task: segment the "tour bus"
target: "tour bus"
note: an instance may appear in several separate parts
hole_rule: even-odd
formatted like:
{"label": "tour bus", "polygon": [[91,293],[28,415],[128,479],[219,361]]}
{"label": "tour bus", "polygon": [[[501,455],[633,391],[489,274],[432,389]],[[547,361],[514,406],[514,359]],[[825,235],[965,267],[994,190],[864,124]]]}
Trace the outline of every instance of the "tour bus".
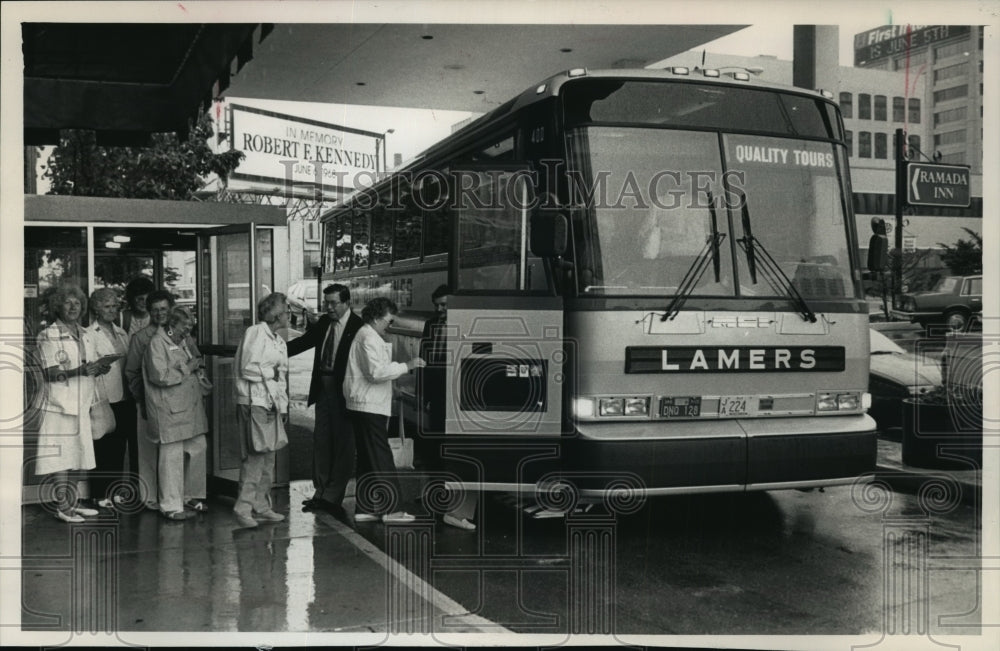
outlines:
{"label": "tour bus", "polygon": [[[448,485],[514,492],[540,491],[556,482],[583,495],[629,491],[639,495],[804,488],[847,483],[875,467],[876,425],[868,415],[868,310],[863,297],[844,128],[831,93],[761,83],[747,74],[671,67],[663,70],[570,70],[541,82],[440,142],[402,169],[362,190],[323,217],[324,283],[340,282],[350,287],[355,310],[374,296],[390,296],[401,310],[388,332],[400,361],[417,354],[422,323],[433,314],[430,293],[442,282],[453,288],[447,316],[446,431],[435,438],[441,457],[468,471]],[[425,400],[403,379],[398,410],[407,431],[418,432]]]}

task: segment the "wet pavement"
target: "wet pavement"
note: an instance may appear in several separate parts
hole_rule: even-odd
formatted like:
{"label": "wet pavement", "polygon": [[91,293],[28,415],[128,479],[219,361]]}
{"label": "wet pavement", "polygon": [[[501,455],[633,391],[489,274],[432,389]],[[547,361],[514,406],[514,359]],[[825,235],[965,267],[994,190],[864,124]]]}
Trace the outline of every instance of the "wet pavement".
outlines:
{"label": "wet pavement", "polygon": [[[397,634],[452,634],[505,632],[429,587],[420,577],[394,561],[345,524],[324,513],[305,513],[298,506],[311,492],[311,486],[297,481],[286,494],[294,505],[276,504],[276,509],[289,515],[285,522],[239,530],[228,499],[210,499],[208,512],[183,522],[170,521],[151,511],[129,514],[106,513],[77,526],[59,522],[41,505],[23,506],[22,625],[25,630],[132,631],[297,631],[358,633]],[[406,542],[419,527],[375,525],[386,533]]]}
{"label": "wet pavement", "polygon": [[[325,513],[304,513],[299,506],[312,490],[308,482],[293,482],[288,491],[276,491],[278,511],[289,514],[285,522],[239,530],[227,498],[210,499],[210,510],[184,522],[169,521],[155,512],[106,513],[76,526],[57,521],[44,505],[22,506],[22,625],[24,630],[101,631],[333,632],[375,635],[381,641],[386,634],[429,635],[503,633],[509,630],[477,615],[475,588],[464,599],[460,571],[442,584],[469,608],[435,590],[427,580],[432,568],[419,559],[470,556],[482,561],[476,537],[443,526],[426,515],[410,525],[348,524]],[[880,441],[877,477],[899,492],[919,492],[928,480],[948,482],[962,492],[961,501],[969,505],[980,502],[981,471],[938,471],[905,467],[899,459],[899,443]],[[518,550],[522,560],[537,556],[539,570],[562,555],[543,547]],[[408,496],[419,492],[419,475],[402,484]],[[416,514],[421,509],[412,499],[405,506]],[[544,612],[541,603],[525,612]],[[344,505],[353,512],[352,498]]]}

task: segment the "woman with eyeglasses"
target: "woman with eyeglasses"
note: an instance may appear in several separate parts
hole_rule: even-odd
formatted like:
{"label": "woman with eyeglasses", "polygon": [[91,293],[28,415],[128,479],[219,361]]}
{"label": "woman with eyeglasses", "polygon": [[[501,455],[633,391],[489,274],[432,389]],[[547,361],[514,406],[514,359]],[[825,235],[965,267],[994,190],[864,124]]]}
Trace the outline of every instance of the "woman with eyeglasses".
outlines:
{"label": "woman with eyeglasses", "polygon": [[[350,349],[344,387],[347,408],[354,428],[357,451],[357,476],[360,484],[365,474],[372,473],[383,474],[399,496],[399,485],[392,476],[395,471],[392,453],[388,443],[388,423],[391,413],[392,381],[412,370],[426,366],[423,358],[415,357],[405,363],[392,361],[392,344],[386,340],[386,333],[398,311],[394,302],[387,298],[380,297],[370,300],[360,313],[365,325],[360,328]],[[363,496],[359,494],[358,508],[355,513],[355,522],[375,521],[379,516],[369,511],[372,507],[363,503]],[[414,516],[402,511],[382,514],[382,522],[406,522],[414,520]]]}
{"label": "woman with eyeglasses", "polygon": [[286,518],[273,510],[270,493],[272,485],[276,451],[288,444],[285,426],[289,401],[286,388],[288,373],[288,358],[286,341],[277,333],[289,326],[289,311],[286,296],[279,292],[273,292],[260,301],[257,308],[259,322],[246,330],[234,357],[236,417],[240,436],[242,462],[239,480],[239,493],[233,510],[239,526],[243,528],[256,528],[259,522],[281,522]]}
{"label": "woman with eyeglasses", "polygon": [[95,398],[95,379],[110,371],[110,365],[99,360],[92,334],[78,323],[86,308],[86,296],[78,286],[69,283],[60,286],[48,296],[48,310],[53,322],[38,335],[38,346],[46,387],[34,472],[39,475],[51,475],[51,490],[56,502],[55,516],[64,522],[83,523],[85,516],[96,516],[100,511],[79,505],[72,471],[86,471],[96,467],[89,409]]}
{"label": "woman with eyeglasses", "polygon": [[161,326],[149,343],[142,364],[148,420],[151,436],[159,442],[158,481],[158,502],[161,513],[170,519],[181,520],[195,516],[194,511],[206,511],[206,436],[208,425],[203,399],[204,392],[209,386],[202,370],[202,357],[190,336],[195,320],[184,307],[173,307],[165,326]]}

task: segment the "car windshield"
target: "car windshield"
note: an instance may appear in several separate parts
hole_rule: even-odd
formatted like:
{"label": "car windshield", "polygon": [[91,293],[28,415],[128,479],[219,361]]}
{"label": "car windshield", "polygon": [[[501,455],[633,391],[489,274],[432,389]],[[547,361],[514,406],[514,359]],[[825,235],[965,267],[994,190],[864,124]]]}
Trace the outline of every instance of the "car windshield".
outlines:
{"label": "car windshield", "polygon": [[941,293],[953,293],[958,286],[961,280],[961,277],[944,277],[939,280],[933,291]]}

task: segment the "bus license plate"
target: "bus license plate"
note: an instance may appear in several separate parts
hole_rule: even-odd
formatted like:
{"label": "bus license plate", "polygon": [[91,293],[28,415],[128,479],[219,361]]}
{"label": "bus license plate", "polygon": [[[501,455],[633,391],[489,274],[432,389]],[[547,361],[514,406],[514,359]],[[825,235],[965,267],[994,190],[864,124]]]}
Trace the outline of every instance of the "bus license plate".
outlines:
{"label": "bus license plate", "polygon": [[660,415],[665,418],[692,418],[700,416],[701,400],[701,396],[674,396],[672,397],[665,397],[661,400]]}
{"label": "bus license plate", "polygon": [[720,396],[718,413],[719,417],[748,416],[752,416],[756,414],[756,396],[741,395],[737,396]]}

